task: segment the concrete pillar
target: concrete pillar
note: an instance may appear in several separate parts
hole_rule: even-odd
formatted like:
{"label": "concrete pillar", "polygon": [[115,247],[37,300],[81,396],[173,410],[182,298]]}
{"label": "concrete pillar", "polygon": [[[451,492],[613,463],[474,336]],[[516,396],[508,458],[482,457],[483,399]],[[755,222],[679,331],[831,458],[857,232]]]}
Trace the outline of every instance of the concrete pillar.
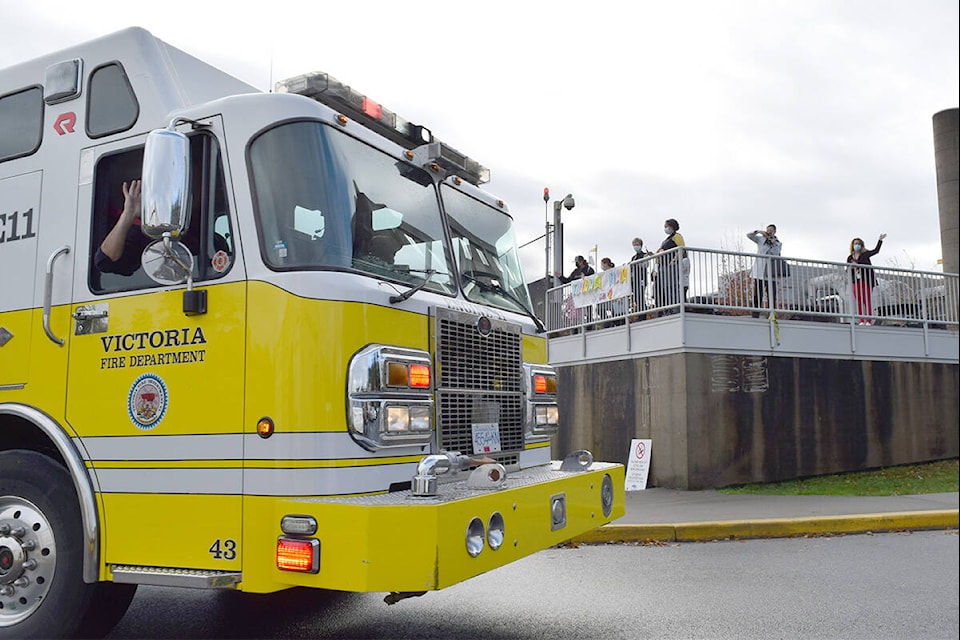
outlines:
{"label": "concrete pillar", "polygon": [[960,212],[958,208],[958,194],[960,190],[958,186],[958,165],[960,165],[960,145],[958,145],[958,131],[960,127],[958,120],[960,109],[954,108],[937,112],[933,117],[934,144],[943,268],[944,273],[960,273],[960,237],[958,231]]}

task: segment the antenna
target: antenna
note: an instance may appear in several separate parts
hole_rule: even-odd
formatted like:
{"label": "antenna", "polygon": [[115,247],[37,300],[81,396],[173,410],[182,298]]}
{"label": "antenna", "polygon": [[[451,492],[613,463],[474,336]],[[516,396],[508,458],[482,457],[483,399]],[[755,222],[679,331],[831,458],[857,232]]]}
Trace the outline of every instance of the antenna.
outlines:
{"label": "antenna", "polygon": [[274,45],[275,41],[271,38],[270,56],[269,75],[269,80],[268,93],[272,93],[274,90],[273,72],[274,58]]}

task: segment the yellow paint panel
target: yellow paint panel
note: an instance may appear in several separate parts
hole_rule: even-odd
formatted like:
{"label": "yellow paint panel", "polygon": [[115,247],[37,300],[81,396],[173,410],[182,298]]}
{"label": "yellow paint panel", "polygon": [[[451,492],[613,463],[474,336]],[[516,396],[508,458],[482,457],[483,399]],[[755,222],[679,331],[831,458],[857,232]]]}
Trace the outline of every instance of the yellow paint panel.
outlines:
{"label": "yellow paint panel", "polygon": [[[27,310],[0,313],[0,333],[6,332],[12,336],[0,349],[0,385],[23,384],[29,380],[29,372],[31,337],[33,326],[31,320],[32,312]],[[0,389],[0,401],[5,400],[4,391]]]}
{"label": "yellow paint panel", "polygon": [[539,364],[547,364],[547,342],[545,338],[541,336],[535,336],[524,334],[522,340],[522,357],[524,362]]}
{"label": "yellow paint panel", "polygon": [[249,282],[249,294],[247,394],[248,418],[255,420],[262,416],[272,416],[279,431],[344,431],[346,427],[346,372],[351,357],[367,344],[378,343],[428,350],[428,318],[424,315],[372,305],[300,298],[272,285],[261,282]]}
{"label": "yellow paint panel", "polygon": [[[140,494],[101,494],[104,511],[103,559],[108,564],[124,564],[218,570],[223,571],[239,571],[241,566],[241,532],[238,517],[243,501],[239,496]],[[220,559],[216,558],[210,548],[219,540]]]}
{"label": "yellow paint panel", "polygon": [[[22,389],[0,390],[0,402],[16,402],[36,407],[54,417],[63,416],[65,399],[66,369],[70,336],[67,331],[70,309],[69,305],[51,309],[51,325],[55,334],[66,341],[66,346],[58,346],[47,337],[42,327],[42,309],[35,309],[21,312],[1,314],[0,325],[10,328],[16,324],[15,338],[0,350],[0,378],[26,384]],[[29,363],[11,357],[12,370],[5,370],[7,366],[4,353],[8,348],[29,357]],[[27,340],[32,343],[25,349],[22,343]]]}
{"label": "yellow paint panel", "polygon": [[[67,413],[70,424],[84,436],[155,434],[237,433],[242,430],[244,347],[244,283],[208,286],[208,314],[187,316],[182,313],[182,290],[154,292],[109,300],[108,332],[72,336],[70,347],[70,382]],[[156,376],[165,388],[164,405],[153,408],[164,412],[155,424],[139,424],[131,415],[129,404],[136,381],[145,374]]]}

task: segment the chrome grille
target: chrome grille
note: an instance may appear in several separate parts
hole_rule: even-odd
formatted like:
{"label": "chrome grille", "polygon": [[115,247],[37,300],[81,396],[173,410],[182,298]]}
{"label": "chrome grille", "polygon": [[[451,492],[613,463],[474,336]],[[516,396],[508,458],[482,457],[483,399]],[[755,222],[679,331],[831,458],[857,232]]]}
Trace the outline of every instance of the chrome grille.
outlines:
{"label": "chrome grille", "polygon": [[502,452],[489,456],[505,464],[515,464],[524,444],[522,366],[522,333],[519,325],[491,319],[491,331],[485,337],[477,328],[478,315],[437,308],[434,331],[438,437],[440,449],[473,455],[472,425],[476,423],[498,423]]}

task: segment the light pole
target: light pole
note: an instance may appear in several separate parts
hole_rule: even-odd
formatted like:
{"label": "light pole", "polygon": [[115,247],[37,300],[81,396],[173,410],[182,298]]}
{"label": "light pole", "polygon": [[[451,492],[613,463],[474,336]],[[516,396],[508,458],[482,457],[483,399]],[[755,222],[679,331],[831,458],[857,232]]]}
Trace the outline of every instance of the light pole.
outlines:
{"label": "light pole", "polygon": [[565,207],[568,211],[574,209],[575,203],[572,194],[567,194],[563,199],[554,201],[553,206],[554,211],[553,232],[554,256],[554,264],[555,268],[562,268],[563,260],[563,231],[561,219],[561,209]]}
{"label": "light pole", "polygon": [[547,208],[550,196],[549,188],[545,187],[543,191],[543,198],[545,205],[545,232],[544,236],[545,240],[545,286],[548,290],[551,284],[550,257],[550,229],[551,227],[548,214],[548,208]]}

